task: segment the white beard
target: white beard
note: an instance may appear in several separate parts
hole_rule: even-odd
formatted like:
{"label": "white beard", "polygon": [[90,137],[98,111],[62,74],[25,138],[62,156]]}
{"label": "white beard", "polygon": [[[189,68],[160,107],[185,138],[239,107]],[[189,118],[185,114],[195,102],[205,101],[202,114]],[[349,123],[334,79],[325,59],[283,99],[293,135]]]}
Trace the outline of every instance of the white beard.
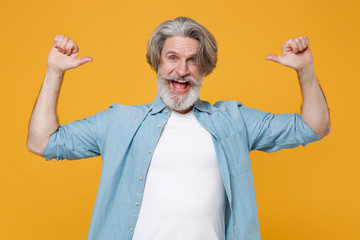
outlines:
{"label": "white beard", "polygon": [[165,77],[161,76],[160,71],[158,71],[157,86],[159,95],[165,104],[167,106],[171,109],[177,111],[183,111],[188,109],[194,105],[199,96],[200,89],[202,84],[202,77],[198,83],[190,76],[184,77],[182,80],[189,82],[189,86],[190,88],[188,92],[183,94],[179,94],[175,93],[171,90],[170,83],[171,80],[178,80],[182,78],[178,75],[174,74],[170,74],[170,75]]}

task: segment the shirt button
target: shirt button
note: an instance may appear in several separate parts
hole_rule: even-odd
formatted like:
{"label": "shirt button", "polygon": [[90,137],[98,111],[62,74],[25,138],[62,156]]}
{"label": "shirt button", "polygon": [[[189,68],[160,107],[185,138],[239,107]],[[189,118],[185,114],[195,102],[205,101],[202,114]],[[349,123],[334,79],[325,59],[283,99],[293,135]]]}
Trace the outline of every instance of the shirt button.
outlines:
{"label": "shirt button", "polygon": [[131,231],[133,231],[133,228],[131,227],[128,229]]}
{"label": "shirt button", "polygon": [[168,113],[168,109],[165,109],[164,112],[167,113]]}
{"label": "shirt button", "polygon": [[159,130],[161,127],[161,125],[158,125]]}
{"label": "shirt button", "polygon": [[148,153],[151,154],[152,152],[152,150],[148,150]]}
{"label": "shirt button", "polygon": [[142,176],[140,176],[140,180],[143,180],[145,178]]}
{"label": "shirt button", "polygon": [[136,206],[139,206],[140,205],[139,202],[136,202]]}

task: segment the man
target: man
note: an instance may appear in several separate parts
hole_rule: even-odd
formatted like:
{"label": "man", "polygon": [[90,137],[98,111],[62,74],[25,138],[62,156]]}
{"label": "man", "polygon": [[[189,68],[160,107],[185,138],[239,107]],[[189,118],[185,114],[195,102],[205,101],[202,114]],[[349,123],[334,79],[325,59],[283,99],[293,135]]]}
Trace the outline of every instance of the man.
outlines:
{"label": "man", "polygon": [[147,61],[157,73],[158,94],[153,103],[137,106],[112,105],[109,109],[88,118],[59,127],[56,114],[57,99],[65,71],[93,60],[89,57],[78,58],[78,48],[74,41],[64,36],[56,36],[48,58],[46,76],[29,124],[28,149],[32,152],[41,155],[47,159],[76,159],[102,155],[103,165],[99,188],[87,239],[230,239],[260,239],[260,234],[249,153],[253,149],[271,152],[284,148],[292,148],[318,140],[328,134],[330,130],[328,109],[324,96],[314,73],[312,56],[307,37],[302,37],[288,40],[282,47],[283,56],[269,55],[267,59],[295,69],[298,75],[303,97],[301,116],[297,114],[271,114],[244,107],[240,102],[224,101],[212,105],[198,99],[203,76],[209,75],[217,63],[217,45],[213,36],[202,26],[190,18],[179,17],[162,23],[153,32],[148,42]]}

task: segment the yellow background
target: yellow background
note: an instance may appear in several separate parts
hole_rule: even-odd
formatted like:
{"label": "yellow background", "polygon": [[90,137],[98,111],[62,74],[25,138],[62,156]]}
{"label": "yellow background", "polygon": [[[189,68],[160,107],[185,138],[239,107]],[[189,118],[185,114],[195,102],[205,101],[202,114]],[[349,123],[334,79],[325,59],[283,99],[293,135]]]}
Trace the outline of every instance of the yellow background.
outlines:
{"label": "yellow background", "polygon": [[251,152],[262,239],[360,239],[359,136],[359,45],[360,34],[359,1],[355,0],[333,1],[317,0],[289,1],[281,0],[245,1],[195,0],[171,1],[115,1],[71,0],[49,1],[16,1],[2,0],[0,8],[0,86],[1,92],[0,143],[1,149],[0,164],[0,239],[86,239],[101,170],[101,158],[74,161],[48,162],[26,150],[27,127],[31,112],[45,74],[47,55],[56,34],[64,34],[74,39],[80,47],[80,56],[88,55],[94,58],[93,62],[66,73],[58,106],[58,114],[62,124],[94,114],[113,103],[132,104],[150,103],[156,95],[155,74],[146,63],[145,56],[147,39],[160,22],[182,15],[192,17],[210,30],[217,39],[219,47],[219,62],[215,72],[205,79],[200,97],[213,103],[218,100],[232,99],[241,101],[244,105],[275,113],[300,111],[301,97],[296,75],[293,70],[265,60],[266,54],[279,54],[281,44],[289,38],[304,35],[308,36],[315,61],[316,72],[327,98],[331,113],[332,133],[322,141],[292,150],[285,150],[271,154]]}

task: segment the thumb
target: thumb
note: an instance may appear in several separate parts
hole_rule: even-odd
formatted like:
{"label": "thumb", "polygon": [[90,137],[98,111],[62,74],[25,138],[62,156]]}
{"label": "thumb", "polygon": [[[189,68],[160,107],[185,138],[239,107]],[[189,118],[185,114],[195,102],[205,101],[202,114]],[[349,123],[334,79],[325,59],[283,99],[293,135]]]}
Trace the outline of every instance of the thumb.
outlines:
{"label": "thumb", "polygon": [[76,59],[76,67],[77,67],[84,64],[88,62],[92,62],[93,60],[92,58],[88,56],[86,56]]}
{"label": "thumb", "polygon": [[283,64],[284,60],[282,56],[274,55],[268,55],[267,57],[266,55],[266,60],[268,60],[282,64]]}

